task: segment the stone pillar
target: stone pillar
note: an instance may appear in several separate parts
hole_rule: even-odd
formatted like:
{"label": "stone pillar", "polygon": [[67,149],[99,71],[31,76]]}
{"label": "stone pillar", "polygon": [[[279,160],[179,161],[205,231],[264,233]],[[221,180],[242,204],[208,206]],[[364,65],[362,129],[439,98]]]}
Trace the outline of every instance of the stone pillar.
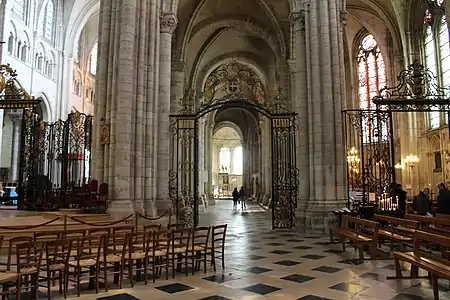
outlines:
{"label": "stone pillar", "polygon": [[156,69],[155,56],[159,24],[156,24],[155,11],[159,11],[159,2],[154,0],[102,0],[100,4],[99,57],[108,59],[100,59],[96,79],[97,98],[95,104],[93,151],[94,178],[107,183],[109,188],[108,209],[111,214],[124,215],[136,212],[143,212],[144,204],[152,201],[152,159],[157,156],[153,151],[153,131],[148,129],[156,126],[153,122],[156,84],[155,75]]}
{"label": "stone pillar", "polygon": [[12,139],[11,158],[11,172],[10,181],[13,182],[19,180],[19,172],[20,156],[21,134],[22,117],[21,114],[14,114],[10,116],[13,123]]}
{"label": "stone pillar", "polygon": [[342,54],[339,49],[343,38],[339,20],[340,9],[336,0],[311,1],[309,10],[305,10],[306,50],[307,67],[310,75],[308,79],[308,109],[310,116],[309,133],[310,137],[309,154],[311,167],[310,188],[310,197],[305,215],[305,228],[325,232],[335,218],[331,213],[332,210],[345,205],[344,193],[345,189],[344,182],[345,175],[344,168],[345,158],[343,152],[341,109],[342,109],[342,87],[345,83],[342,77]]}
{"label": "stone pillar", "polygon": [[6,40],[5,39],[5,17],[7,1],[5,0],[4,0],[0,2],[0,41],[4,43],[1,44],[0,51],[0,64],[3,63],[3,55],[4,47],[6,44],[6,49],[8,45]]}
{"label": "stone pillar", "polygon": [[157,146],[156,178],[157,182],[156,191],[156,206],[159,212],[164,212],[170,206],[168,185],[169,181],[168,171],[170,167],[170,150],[169,127],[169,117],[171,105],[171,58],[172,34],[176,27],[177,21],[175,14],[171,13],[164,13],[160,19],[160,27],[159,82],[158,115]]}
{"label": "stone pillar", "polygon": [[213,138],[213,124],[208,123],[206,124],[205,137],[206,153],[205,155],[206,159],[205,164],[206,164],[205,168],[207,172],[207,178],[208,178],[206,187],[206,191],[205,191],[207,195],[209,200],[213,200],[212,181],[214,158],[213,150],[214,148],[213,141],[212,136]]}
{"label": "stone pillar", "polygon": [[296,156],[297,160],[296,164],[299,172],[299,192],[297,201],[297,226],[301,231],[305,226],[305,214],[309,198],[310,181],[309,150],[309,127],[307,78],[306,42],[305,27],[305,11],[292,13],[290,17],[292,24],[295,41],[295,49],[294,56],[295,60],[291,60],[290,64],[291,72],[291,92],[292,108],[298,115],[298,125],[296,147]]}

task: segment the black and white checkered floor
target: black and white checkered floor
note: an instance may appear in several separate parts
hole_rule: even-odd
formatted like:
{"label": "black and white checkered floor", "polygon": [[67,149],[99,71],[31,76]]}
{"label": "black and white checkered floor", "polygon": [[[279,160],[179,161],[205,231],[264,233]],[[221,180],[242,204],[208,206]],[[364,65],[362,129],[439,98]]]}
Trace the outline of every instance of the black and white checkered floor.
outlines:
{"label": "black and white checkered floor", "polygon": [[[93,294],[84,294],[80,299],[130,300],[135,299],[181,299],[185,300],[196,299],[210,300],[229,299],[274,299],[293,300],[297,299],[314,300],[325,299],[346,300],[350,299],[359,300],[379,299],[394,300],[410,300],[433,299],[432,288],[427,280],[386,280],[386,276],[394,275],[393,260],[384,260],[359,262],[355,259],[357,255],[350,246],[346,253],[341,253],[339,245],[328,243],[328,237],[315,237],[284,231],[271,231],[271,214],[258,206],[249,204],[246,211],[233,211],[231,201],[218,201],[217,205],[209,207],[206,212],[201,213],[200,223],[206,225],[227,223],[229,226],[226,251],[226,267],[224,271],[219,269],[215,274],[212,270],[205,274],[201,272],[193,276],[178,275],[174,280],[159,279],[155,284],[150,283],[146,286],[142,284],[131,288],[111,290],[107,293]],[[450,289],[447,281],[442,281],[441,299],[450,299]],[[76,297],[70,294],[70,298]]]}

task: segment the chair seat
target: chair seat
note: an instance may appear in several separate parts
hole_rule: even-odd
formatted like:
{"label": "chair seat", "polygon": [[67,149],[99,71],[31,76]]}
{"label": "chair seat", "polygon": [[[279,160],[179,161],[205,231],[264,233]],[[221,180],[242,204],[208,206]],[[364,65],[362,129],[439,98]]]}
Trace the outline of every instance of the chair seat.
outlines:
{"label": "chair seat", "polygon": [[[84,259],[79,261],[79,266],[82,267],[86,267],[95,266],[97,263],[97,261],[93,259]],[[78,266],[77,261],[71,261],[70,260],[69,265],[73,267],[77,267]]]}
{"label": "chair seat", "polygon": [[[134,252],[132,253],[131,254],[131,260],[135,260],[144,259],[146,255],[144,252]],[[125,257],[125,259],[129,260],[130,258],[130,254],[127,254]]]}
{"label": "chair seat", "polygon": [[0,283],[5,283],[7,282],[16,281],[18,277],[18,273],[12,272],[1,272],[0,275]]}
{"label": "chair seat", "polygon": [[194,245],[193,247],[189,247],[189,249],[193,249],[195,251],[204,251],[207,247],[204,245]]}
{"label": "chair seat", "polygon": [[53,271],[63,270],[65,269],[65,265],[62,263],[58,263],[60,264],[53,264],[49,266],[48,270]]}
{"label": "chair seat", "polygon": [[183,248],[174,248],[172,249],[172,253],[178,254],[181,253],[185,253],[186,251],[186,247],[181,247]]}
{"label": "chair seat", "polygon": [[167,254],[167,252],[165,251],[160,250],[156,250],[154,253],[154,255],[158,257],[159,256],[166,256]]}
{"label": "chair seat", "polygon": [[112,254],[110,254],[105,257],[104,256],[100,256],[100,261],[102,262],[113,263],[122,261],[122,258],[120,256]]}
{"label": "chair seat", "polygon": [[36,267],[30,267],[28,268],[24,268],[20,269],[19,273],[22,275],[28,275],[37,273],[38,271]]}

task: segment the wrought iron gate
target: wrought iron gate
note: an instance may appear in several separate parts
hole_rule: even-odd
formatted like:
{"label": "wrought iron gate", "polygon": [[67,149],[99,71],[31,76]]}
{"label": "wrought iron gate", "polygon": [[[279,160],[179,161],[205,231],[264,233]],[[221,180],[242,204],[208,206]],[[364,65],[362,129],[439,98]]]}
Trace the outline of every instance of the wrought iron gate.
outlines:
{"label": "wrought iron gate", "polygon": [[296,144],[295,140],[296,134],[296,119],[295,115],[284,115],[280,116],[273,116],[271,119],[271,133],[272,137],[271,141],[272,165],[272,228],[292,228],[295,224],[295,211],[297,204],[296,202],[298,193],[298,174],[296,166]]}
{"label": "wrought iron gate", "polygon": [[[198,119],[201,115],[171,115],[170,121],[171,145],[171,168],[169,172],[169,195],[178,223],[186,227],[194,227],[198,225],[198,217],[200,198],[199,192]],[[271,123],[272,190],[272,228],[292,228],[295,224],[295,213],[298,190],[298,174],[295,155],[296,143],[296,114],[277,114],[268,116]],[[250,106],[244,108],[254,110],[261,112],[261,108]]]}
{"label": "wrought iron gate", "polygon": [[170,119],[170,130],[172,137],[171,144],[172,150],[171,169],[169,172],[169,196],[176,214],[178,223],[182,224],[186,227],[195,227],[198,223],[198,164],[198,148],[197,143],[198,135],[198,122],[196,116],[183,115],[178,116],[172,116]]}

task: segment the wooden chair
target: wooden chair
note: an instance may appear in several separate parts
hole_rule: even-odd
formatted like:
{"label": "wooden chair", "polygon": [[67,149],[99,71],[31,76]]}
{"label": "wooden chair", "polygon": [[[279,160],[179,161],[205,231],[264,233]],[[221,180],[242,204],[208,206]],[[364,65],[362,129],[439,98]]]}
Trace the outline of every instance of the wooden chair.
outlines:
{"label": "wooden chair", "polygon": [[180,224],[168,224],[168,227],[166,227],[170,230],[175,229],[182,228],[184,227]]}
{"label": "wooden chair", "polygon": [[109,235],[111,232],[111,228],[107,227],[102,227],[100,228],[94,228],[88,229],[88,233],[87,234],[88,236],[93,235]]}
{"label": "wooden chair", "polygon": [[214,273],[216,270],[216,259],[221,259],[222,266],[222,270],[226,269],[225,268],[225,254],[224,256],[225,248],[225,243],[227,227],[227,224],[222,225],[212,226],[211,241],[209,247],[208,252],[210,252],[211,258],[211,263],[213,267]]}
{"label": "wooden chair", "polygon": [[[80,286],[81,280],[85,278],[89,278],[90,282],[90,287],[93,287],[94,283],[93,280],[95,280],[95,289],[97,294],[99,290],[99,268],[100,256],[102,252],[104,236],[96,234],[98,235],[87,236],[80,238],[74,241],[75,247],[77,254],[74,261],[69,261],[69,267],[75,268],[74,269],[75,280],[69,278],[68,282],[75,282],[77,290],[77,296],[80,297]],[[87,270],[89,271],[89,275],[83,276],[83,270]]]}
{"label": "wooden chair", "polygon": [[144,225],[143,228],[144,232],[153,231],[160,231],[161,229],[161,224],[152,224],[148,225]]}
{"label": "wooden chair", "polygon": [[[144,275],[144,283],[147,284],[148,282],[148,267],[150,263],[153,264],[152,256],[153,252],[152,251],[154,240],[154,235],[152,231],[148,232],[134,232],[127,235],[128,248],[127,252],[125,256],[125,262],[126,268],[128,273],[125,273],[125,267],[123,270],[125,276],[126,274],[129,278],[131,287],[134,287],[134,271],[136,271],[136,277],[139,278],[141,274],[139,273],[143,271]],[[153,272],[152,274],[153,278],[155,275]]]}
{"label": "wooden chair", "polygon": [[33,234],[35,243],[36,242],[40,242],[53,241],[61,239],[63,235],[63,232],[59,231],[48,231],[46,232],[36,232]]}
{"label": "wooden chair", "polygon": [[21,288],[31,292],[31,297],[37,299],[38,294],[39,280],[39,273],[41,269],[41,266],[43,254],[43,244],[39,242],[28,242],[24,243],[20,243],[16,245],[16,272],[20,274]]}
{"label": "wooden chair", "polygon": [[188,265],[189,249],[192,231],[190,228],[184,228],[180,229],[174,229],[171,234],[170,243],[169,254],[171,261],[173,276],[174,279],[176,270],[182,270],[178,267],[184,264],[185,268],[185,273],[187,277],[188,273]]}
{"label": "wooden chair", "polygon": [[125,254],[127,250],[127,233],[117,233],[119,234],[105,236],[103,240],[104,244],[102,254],[100,257],[99,270],[103,273],[103,277],[105,289],[107,292],[109,287],[108,282],[108,275],[113,273],[114,277],[114,282],[115,284],[119,283],[121,290],[123,287],[123,267],[125,259]]}
{"label": "wooden chair", "polygon": [[169,256],[170,240],[172,232],[169,230],[160,230],[162,231],[153,232],[152,262],[153,262],[152,266],[153,282],[155,281],[156,274],[160,275],[163,268],[165,268],[166,274],[166,280],[168,280]]}
{"label": "wooden chair", "polygon": [[206,273],[207,254],[208,248],[208,244],[210,235],[211,227],[197,227],[193,228],[192,239],[190,249],[192,260],[192,274],[194,275],[195,270],[199,270],[202,261],[204,265],[204,272]]}
{"label": "wooden chair", "polygon": [[130,233],[134,231],[134,225],[132,225],[126,224],[128,225],[124,225],[118,226],[113,228],[112,232],[114,236],[115,235],[121,233]]}
{"label": "wooden chair", "polygon": [[[58,278],[59,284],[59,290],[60,294],[64,293],[64,298],[67,299],[67,284],[66,284],[68,276],[69,259],[71,255],[72,245],[72,240],[57,240],[55,241],[49,241],[45,243],[45,256],[46,260],[42,270],[45,272],[46,276],[40,276],[40,278],[45,280],[47,284],[46,286],[48,298],[50,300],[51,298],[51,282]],[[60,276],[56,276],[57,273]]]}
{"label": "wooden chair", "polygon": [[13,263],[12,259],[17,257],[15,257],[16,249],[17,245],[25,243],[29,243],[33,241],[33,238],[29,236],[20,236],[12,238],[9,241],[8,249],[8,253],[6,266],[6,270],[9,271],[11,270]]}
{"label": "wooden chair", "polygon": [[9,295],[14,295],[16,296],[15,300],[20,300],[21,298],[21,280],[19,273],[15,272],[0,272],[0,286],[3,288],[0,290],[0,294],[2,297],[2,299],[6,299],[7,296],[9,300]]}

